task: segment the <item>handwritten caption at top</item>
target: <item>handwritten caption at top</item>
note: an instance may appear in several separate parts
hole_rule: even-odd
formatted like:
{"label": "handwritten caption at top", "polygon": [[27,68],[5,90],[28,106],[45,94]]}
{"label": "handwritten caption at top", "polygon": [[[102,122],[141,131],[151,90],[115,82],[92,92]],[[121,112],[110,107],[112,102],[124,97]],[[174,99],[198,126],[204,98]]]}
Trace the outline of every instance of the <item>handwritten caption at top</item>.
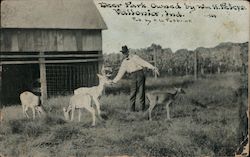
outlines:
{"label": "handwritten caption at top", "polygon": [[187,23],[191,23],[193,18],[189,18],[188,15],[200,10],[204,11],[208,11],[210,13],[206,13],[202,16],[209,18],[213,18],[213,19],[217,18],[217,14],[219,11],[223,11],[238,12],[243,11],[248,9],[243,5],[236,5],[228,2],[220,3],[216,3],[208,5],[203,3],[194,5],[186,3],[161,4],[159,4],[155,2],[150,3],[138,2],[134,2],[130,1],[121,3],[116,3],[104,2],[100,1],[99,3],[98,1],[99,6],[103,9],[111,9],[115,15],[120,16],[132,16],[132,18],[131,19],[137,22],[146,22],[148,25],[153,22],[170,22]]}

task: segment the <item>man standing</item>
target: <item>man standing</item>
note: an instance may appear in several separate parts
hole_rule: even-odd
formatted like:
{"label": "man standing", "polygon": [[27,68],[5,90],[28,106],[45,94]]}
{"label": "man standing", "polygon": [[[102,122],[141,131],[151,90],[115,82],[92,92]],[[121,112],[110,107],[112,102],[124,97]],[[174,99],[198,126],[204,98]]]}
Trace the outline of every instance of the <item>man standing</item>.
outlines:
{"label": "man standing", "polygon": [[122,53],[125,58],[122,62],[121,66],[116,77],[114,78],[113,83],[117,83],[123,76],[126,72],[130,74],[132,81],[131,79],[130,90],[130,109],[131,111],[135,111],[135,108],[136,96],[139,96],[139,102],[142,108],[142,111],[146,110],[145,109],[145,76],[143,70],[144,67],[153,70],[158,76],[159,74],[159,73],[158,69],[138,56],[136,55],[130,55],[127,46],[125,45],[126,46],[122,46],[122,50],[119,52],[123,52]]}

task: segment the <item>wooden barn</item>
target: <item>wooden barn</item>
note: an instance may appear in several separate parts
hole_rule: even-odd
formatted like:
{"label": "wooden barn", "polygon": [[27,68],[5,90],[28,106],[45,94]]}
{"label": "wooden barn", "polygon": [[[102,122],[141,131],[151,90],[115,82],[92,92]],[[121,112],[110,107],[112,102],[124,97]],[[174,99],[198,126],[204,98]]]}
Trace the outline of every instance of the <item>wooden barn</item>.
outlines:
{"label": "wooden barn", "polygon": [[42,100],[52,96],[70,93],[76,88],[84,86],[92,86],[98,84],[98,80],[96,74],[100,71],[100,67],[102,63],[102,30],[107,28],[105,23],[92,0],[3,0],[1,3],[1,12],[0,53],[0,104],[8,104],[19,103],[19,97],[20,93],[26,90],[33,90],[39,84],[41,90]]}

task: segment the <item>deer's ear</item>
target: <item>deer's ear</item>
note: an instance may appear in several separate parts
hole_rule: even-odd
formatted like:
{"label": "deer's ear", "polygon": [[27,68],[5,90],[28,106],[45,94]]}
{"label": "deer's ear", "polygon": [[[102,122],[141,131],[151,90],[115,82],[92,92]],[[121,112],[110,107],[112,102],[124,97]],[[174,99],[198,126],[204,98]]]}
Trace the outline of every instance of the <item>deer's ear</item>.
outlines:
{"label": "deer's ear", "polygon": [[97,74],[98,77],[100,78],[102,75],[101,74]]}

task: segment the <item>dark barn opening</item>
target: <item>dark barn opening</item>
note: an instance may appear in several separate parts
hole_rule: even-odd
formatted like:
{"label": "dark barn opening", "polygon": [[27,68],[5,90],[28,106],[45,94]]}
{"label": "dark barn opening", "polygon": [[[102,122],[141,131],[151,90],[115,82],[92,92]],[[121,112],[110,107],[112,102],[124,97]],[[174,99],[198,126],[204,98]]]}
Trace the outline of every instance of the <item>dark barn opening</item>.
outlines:
{"label": "dark barn opening", "polygon": [[16,104],[20,102],[19,97],[20,93],[24,91],[34,91],[36,84],[36,80],[39,79],[39,65],[37,64],[22,64],[20,65],[3,65],[2,70],[2,90],[4,91],[1,96],[2,98],[2,103],[6,105],[9,104]]}

